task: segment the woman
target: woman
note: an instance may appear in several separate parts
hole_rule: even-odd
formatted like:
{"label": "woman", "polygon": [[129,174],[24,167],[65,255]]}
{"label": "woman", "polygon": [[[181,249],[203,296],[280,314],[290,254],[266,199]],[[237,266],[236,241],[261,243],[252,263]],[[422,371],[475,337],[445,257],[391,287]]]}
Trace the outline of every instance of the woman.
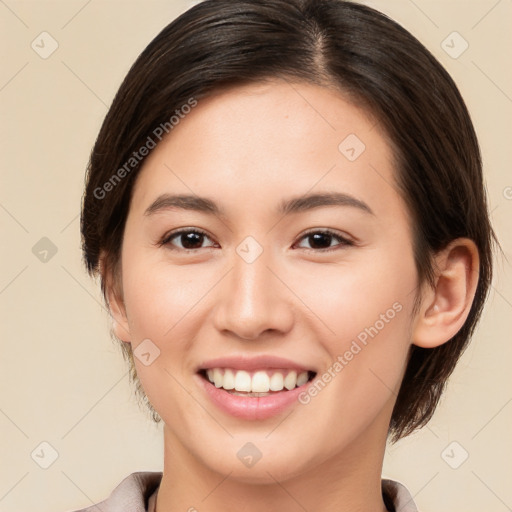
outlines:
{"label": "woman", "polygon": [[380,478],[386,438],[396,441],[428,423],[448,379],[478,321],[491,279],[492,232],[487,211],[478,144],[469,115],[455,84],[441,66],[415,38],[387,17],[365,6],[339,0],[205,1],[181,15],[155,38],[136,61],[121,86],[103,124],[90,158],[82,215],[83,252],[89,273],[101,275],[102,289],[113,319],[113,330],[130,362],[133,381],[156,421],[164,421],[164,472],[131,474],[99,507],[103,510],[157,511],[202,510],[415,511],[414,501],[403,485]]}

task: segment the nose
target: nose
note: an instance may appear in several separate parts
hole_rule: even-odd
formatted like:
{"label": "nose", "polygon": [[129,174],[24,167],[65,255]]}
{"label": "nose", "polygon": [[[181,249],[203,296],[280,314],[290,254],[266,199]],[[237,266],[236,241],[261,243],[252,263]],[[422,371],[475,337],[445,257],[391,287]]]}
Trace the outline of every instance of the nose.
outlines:
{"label": "nose", "polygon": [[237,254],[233,256],[233,268],[226,276],[218,290],[217,301],[214,319],[215,326],[221,332],[228,333],[244,340],[254,340],[265,337],[266,335],[275,336],[281,335],[291,330],[293,323],[294,308],[291,302],[293,296],[285,284],[284,280],[270,260],[265,250],[255,261],[249,263]]}

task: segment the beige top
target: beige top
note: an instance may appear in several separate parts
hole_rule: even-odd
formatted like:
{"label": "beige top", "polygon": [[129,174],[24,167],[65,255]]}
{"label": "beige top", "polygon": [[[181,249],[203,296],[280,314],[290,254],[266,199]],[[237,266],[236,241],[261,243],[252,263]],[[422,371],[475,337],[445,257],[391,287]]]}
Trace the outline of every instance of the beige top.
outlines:
{"label": "beige top", "polygon": [[[114,489],[109,497],[105,501],[75,512],[155,512],[157,492],[162,476],[162,472],[138,472],[132,474],[127,477]],[[394,506],[391,512],[419,512],[408,490],[400,483],[390,480],[382,480],[383,491],[391,500]]]}

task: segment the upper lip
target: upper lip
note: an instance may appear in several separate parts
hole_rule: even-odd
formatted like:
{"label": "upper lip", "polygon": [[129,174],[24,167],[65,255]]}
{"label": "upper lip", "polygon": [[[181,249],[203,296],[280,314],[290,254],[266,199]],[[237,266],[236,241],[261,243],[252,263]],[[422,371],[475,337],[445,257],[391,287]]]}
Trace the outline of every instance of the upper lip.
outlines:
{"label": "upper lip", "polygon": [[251,371],[265,369],[285,369],[296,370],[297,372],[314,371],[314,370],[296,362],[280,357],[269,355],[261,355],[257,356],[235,356],[215,358],[204,362],[198,367],[198,371],[214,368],[228,368],[236,370],[242,370]]}

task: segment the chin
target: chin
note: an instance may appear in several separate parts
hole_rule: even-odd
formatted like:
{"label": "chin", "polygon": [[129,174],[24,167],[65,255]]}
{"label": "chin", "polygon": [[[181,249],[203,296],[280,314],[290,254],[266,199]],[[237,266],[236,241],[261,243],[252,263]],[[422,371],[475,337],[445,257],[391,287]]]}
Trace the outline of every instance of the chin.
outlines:
{"label": "chin", "polygon": [[247,467],[237,459],[235,464],[217,464],[210,466],[212,470],[223,475],[229,474],[229,480],[252,485],[263,485],[274,484],[277,482],[284,482],[300,475],[305,469],[302,464],[297,468],[297,461],[291,460],[285,460],[281,457],[274,457],[265,461],[263,457],[251,467]]}

